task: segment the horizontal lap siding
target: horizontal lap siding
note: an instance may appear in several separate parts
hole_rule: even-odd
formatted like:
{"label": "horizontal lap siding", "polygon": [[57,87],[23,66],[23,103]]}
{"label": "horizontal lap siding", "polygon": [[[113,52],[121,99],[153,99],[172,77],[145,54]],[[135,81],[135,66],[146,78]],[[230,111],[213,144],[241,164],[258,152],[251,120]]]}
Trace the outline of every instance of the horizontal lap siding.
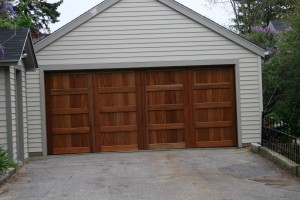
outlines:
{"label": "horizontal lap siding", "polygon": [[0,68],[0,146],[1,146],[6,149],[7,149],[7,134],[6,109],[6,91],[5,86],[6,88],[5,77],[5,70],[4,68]]}
{"label": "horizontal lap siding", "polygon": [[261,123],[260,118],[260,114],[259,89],[260,91],[259,84],[259,78],[260,76],[258,70],[258,62],[261,60],[257,58],[240,58],[240,77],[241,109],[241,113],[242,135],[242,139],[243,143],[260,142],[261,136],[260,138]]}
{"label": "horizontal lap siding", "polygon": [[10,66],[10,83],[11,101],[11,115],[12,133],[12,148],[13,158],[16,162],[17,158],[17,142],[16,117],[16,90],[15,73],[15,66]]}
{"label": "horizontal lap siding", "polygon": [[28,126],[28,141],[29,153],[43,152],[42,151],[42,133],[41,112],[41,107],[39,77],[39,70],[35,71],[37,72],[27,72],[26,76],[27,76],[27,104]]}
{"label": "horizontal lap siding", "polygon": [[140,62],[155,61],[209,59],[223,59],[239,57],[246,57],[253,56],[253,54],[207,28],[182,15],[168,7],[156,1],[140,1],[132,2],[127,0],[123,0],[64,36],[41,51],[37,53],[40,65],[55,64],[71,64],[75,63],[79,64],[94,63],[110,63],[118,61],[123,62]]}
{"label": "horizontal lap siding", "polygon": [[27,97],[26,80],[26,74],[25,69],[26,68],[22,67],[22,91],[23,115],[23,122],[24,140],[24,157],[25,159],[29,157],[28,146],[28,124],[27,107]]}
{"label": "horizontal lap siding", "polygon": [[[259,93],[258,67],[259,56],[249,51],[237,44],[203,26],[183,15],[160,3],[155,0],[123,0],[96,16],[38,52],[37,56],[40,65],[61,65],[84,64],[83,68],[89,64],[108,63],[166,61],[176,61],[234,59],[238,59],[240,68],[239,72],[241,92],[240,96],[241,108],[243,143],[260,138],[259,115]],[[34,106],[37,110],[36,112],[40,111],[38,107]],[[37,95],[37,90],[32,93]]]}

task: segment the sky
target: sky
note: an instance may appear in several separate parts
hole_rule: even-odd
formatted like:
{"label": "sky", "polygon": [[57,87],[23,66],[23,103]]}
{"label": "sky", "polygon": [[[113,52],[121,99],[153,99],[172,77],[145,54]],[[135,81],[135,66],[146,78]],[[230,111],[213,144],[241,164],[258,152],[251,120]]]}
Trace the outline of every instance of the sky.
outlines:
{"label": "sky", "polygon": [[[218,4],[214,5],[208,4],[209,0],[176,0],[180,3],[195,11],[212,20],[223,26],[227,27],[232,24],[231,20],[233,16],[230,3],[226,1],[227,3]],[[78,0],[64,0],[63,4],[57,9],[62,14],[59,18],[59,22],[50,25],[51,32],[53,32],[82,14],[103,1],[104,0],[84,0],[86,1]],[[48,0],[49,3],[57,2],[57,0]]]}

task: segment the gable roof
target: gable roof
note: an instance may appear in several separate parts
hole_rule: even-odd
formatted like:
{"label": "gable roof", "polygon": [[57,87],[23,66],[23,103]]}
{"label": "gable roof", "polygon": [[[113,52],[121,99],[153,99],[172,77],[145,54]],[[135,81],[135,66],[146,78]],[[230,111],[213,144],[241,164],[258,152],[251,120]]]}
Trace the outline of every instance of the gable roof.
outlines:
{"label": "gable roof", "polygon": [[[155,0],[160,2],[178,12],[201,24],[225,37],[234,42],[240,45],[254,53],[263,57],[264,55],[264,49],[260,48],[249,41],[230,31],[224,27],[207,18],[196,12],[190,9],[174,0]],[[87,21],[115,4],[122,0],[106,0],[96,6],[78,17],[61,28],[56,31],[46,38],[34,45],[36,53],[41,50],[47,46],[79,26]]]}
{"label": "gable roof", "polygon": [[271,20],[269,23],[268,27],[272,27],[273,28],[277,31],[286,31],[290,29],[291,28],[287,21],[281,20]]}
{"label": "gable roof", "polygon": [[[26,70],[29,71],[35,70],[38,66],[33,47],[30,34],[30,30],[28,29],[0,29],[0,43],[2,47],[4,52],[2,56],[0,56],[0,66],[2,66],[17,65],[21,59],[23,60]],[[27,54],[27,56],[23,55]]]}

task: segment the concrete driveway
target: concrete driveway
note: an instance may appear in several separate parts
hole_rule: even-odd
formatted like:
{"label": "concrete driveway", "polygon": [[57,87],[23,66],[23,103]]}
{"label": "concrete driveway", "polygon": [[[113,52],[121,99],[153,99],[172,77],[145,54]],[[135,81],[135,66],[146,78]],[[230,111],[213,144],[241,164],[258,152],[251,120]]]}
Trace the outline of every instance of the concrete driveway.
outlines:
{"label": "concrete driveway", "polygon": [[51,156],[44,158],[36,158],[22,168],[20,174],[20,178],[2,187],[1,200],[16,199],[30,199],[35,200],[58,199],[83,200],[94,199],[115,200],[119,199],[126,200],[160,200],[176,199],[181,200],[217,200],[270,199],[275,200],[290,199],[300,199],[300,180],[289,175],[268,161],[250,152],[246,149],[193,149],[191,150],[151,151],[128,153],[108,153],[75,155]]}

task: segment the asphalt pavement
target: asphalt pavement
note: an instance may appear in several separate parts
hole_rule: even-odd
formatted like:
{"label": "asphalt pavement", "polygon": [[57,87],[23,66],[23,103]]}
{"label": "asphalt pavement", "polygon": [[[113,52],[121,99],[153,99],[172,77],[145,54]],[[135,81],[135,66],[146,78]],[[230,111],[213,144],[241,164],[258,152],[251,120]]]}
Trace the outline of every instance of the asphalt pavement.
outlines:
{"label": "asphalt pavement", "polygon": [[300,179],[292,176],[280,169],[275,165],[256,154],[251,153],[248,149],[224,148],[216,148],[214,149],[192,149],[164,151],[143,151],[131,153],[102,153],[40,157],[33,158],[30,162],[20,169],[18,174],[0,188],[0,200],[7,200],[53,200],[91,200],[95,199],[100,200],[172,200],[247,200],[259,199],[286,200],[300,199]]}

